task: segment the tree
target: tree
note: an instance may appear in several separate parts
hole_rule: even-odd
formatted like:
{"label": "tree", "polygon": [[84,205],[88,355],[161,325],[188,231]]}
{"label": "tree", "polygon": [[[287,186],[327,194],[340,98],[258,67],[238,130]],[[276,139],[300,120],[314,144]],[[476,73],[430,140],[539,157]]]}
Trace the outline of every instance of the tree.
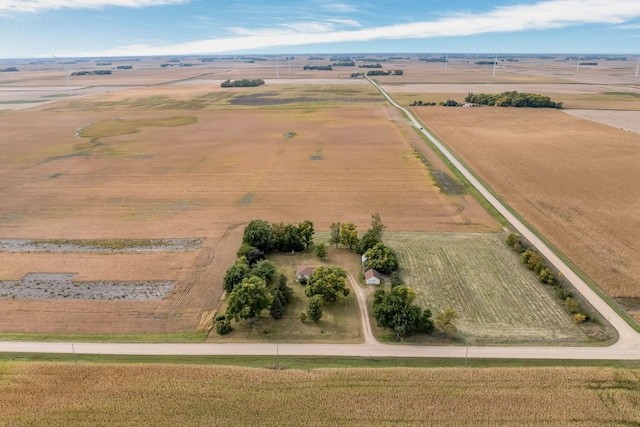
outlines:
{"label": "tree", "polygon": [[253,276],[242,281],[229,295],[227,299],[227,306],[225,314],[227,318],[233,318],[237,322],[241,319],[248,320],[250,325],[252,325],[253,319],[259,316],[262,311],[271,305],[272,301],[271,295],[266,292],[265,281],[257,277]]}
{"label": "tree", "polygon": [[430,318],[432,313],[428,310],[423,311],[420,307],[412,303],[415,299],[416,295],[414,290],[405,286],[397,286],[388,291],[380,289],[375,292],[373,306],[373,313],[378,326],[391,329],[396,332],[396,338],[399,340],[405,336],[415,332],[421,331],[429,333],[433,330],[433,324]]}
{"label": "tree", "polygon": [[275,280],[275,286],[274,291],[279,290],[284,303],[287,304],[290,300],[293,293],[292,288],[287,285],[287,278],[284,274],[279,274]]}
{"label": "tree", "polygon": [[310,277],[305,289],[305,295],[310,298],[315,295],[321,295],[325,302],[332,302],[346,298],[351,291],[346,286],[346,280],[347,274],[345,270],[339,267],[317,267]]}
{"label": "tree", "polygon": [[376,238],[375,234],[368,230],[364,234],[359,240],[357,245],[356,252],[361,255],[380,242],[379,238]]}
{"label": "tree", "polygon": [[313,241],[313,236],[315,232],[313,224],[310,220],[306,220],[298,225],[298,233],[302,242],[303,242],[308,250],[309,246]]}
{"label": "tree", "polygon": [[258,277],[265,281],[266,283],[270,283],[273,278],[274,278],[276,271],[275,267],[271,261],[267,260],[262,260],[257,262],[250,272],[250,275]]}
{"label": "tree", "polygon": [[365,263],[365,267],[374,269],[385,274],[390,274],[398,268],[398,263],[394,252],[382,243],[378,243],[373,247],[367,251],[366,251],[364,255],[367,259]]}
{"label": "tree", "polygon": [[254,250],[256,249],[252,246],[245,243],[243,243],[238,250],[236,256],[237,254],[237,258],[246,256],[250,251]]}
{"label": "tree", "polygon": [[240,259],[233,265],[228,269],[223,280],[223,288],[228,294],[232,292],[237,285],[242,282],[242,280],[249,276],[250,272],[250,269],[246,261],[242,259]]}
{"label": "tree", "polygon": [[255,265],[255,264],[262,260],[264,260],[264,252],[258,249],[253,249],[248,251],[245,255],[245,256],[250,267],[256,266]]}
{"label": "tree", "polygon": [[329,243],[331,244],[335,244],[336,249],[337,248],[339,243],[340,243],[340,233],[341,225],[340,221],[335,223],[330,224],[330,239]]}
{"label": "tree", "polygon": [[315,295],[310,298],[308,302],[306,316],[314,322],[318,321],[322,318],[323,314],[323,299],[321,295]]}
{"label": "tree", "polygon": [[279,289],[275,289],[272,295],[272,303],[270,309],[270,314],[272,318],[277,320],[281,319],[284,315],[286,307],[286,303],[283,301],[284,299]]}
{"label": "tree", "polygon": [[269,223],[263,220],[253,220],[244,228],[243,242],[252,246],[265,252],[271,249],[273,244],[273,232]]}
{"label": "tree", "polygon": [[456,310],[450,307],[445,310],[437,315],[435,319],[435,328],[443,335],[447,335],[452,337],[457,333],[457,328],[454,322],[459,316]]}
{"label": "tree", "polygon": [[317,245],[316,244],[315,250],[316,254],[321,260],[325,260],[327,253],[327,251],[326,246],[324,242],[322,242]]}
{"label": "tree", "polygon": [[356,227],[353,223],[342,223],[340,227],[340,243],[347,246],[351,249],[358,243],[358,233]]}
{"label": "tree", "polygon": [[390,274],[390,278],[391,286],[394,287],[402,285],[402,281],[397,271],[395,271]]}

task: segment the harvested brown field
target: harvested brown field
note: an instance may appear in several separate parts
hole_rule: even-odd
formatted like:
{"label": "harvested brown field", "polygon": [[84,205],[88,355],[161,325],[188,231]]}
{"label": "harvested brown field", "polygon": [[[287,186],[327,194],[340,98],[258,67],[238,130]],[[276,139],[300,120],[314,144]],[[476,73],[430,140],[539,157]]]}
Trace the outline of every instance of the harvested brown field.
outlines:
{"label": "harvested brown field", "polygon": [[639,200],[640,196],[640,136],[551,110],[488,108],[455,108],[415,109],[424,122],[509,204],[610,295],[617,299],[636,319],[640,321],[640,256],[640,230],[637,225],[640,218]]}
{"label": "harvested brown field", "polygon": [[0,424],[9,426],[82,425],[172,426],[177,425],[417,425],[459,426],[464,425],[520,426],[626,426],[640,423],[638,403],[640,372],[634,369],[594,368],[496,368],[476,369],[454,368],[366,368],[320,369],[311,371],[187,365],[20,363],[0,364]]}
{"label": "harvested brown field", "polygon": [[[640,111],[627,111],[605,110],[563,110],[564,112],[580,118],[597,122],[613,127],[636,133],[640,133]],[[640,102],[636,101],[636,107],[640,109]]]}
{"label": "harvested brown field", "polygon": [[[370,215],[378,210],[389,230],[495,231],[500,228],[470,195],[448,196],[440,192],[415,150],[425,150],[424,145],[395,110],[378,101],[380,95],[364,84],[301,86],[284,85],[258,90],[235,90],[232,95],[277,91],[275,98],[312,97],[322,101],[279,106],[247,106],[229,111],[227,99],[217,98],[218,89],[166,86],[117,92],[0,115],[4,138],[0,145],[0,239],[93,240],[207,238],[198,251],[112,254],[62,253],[1,253],[0,280],[16,280],[28,273],[78,273],[76,280],[107,281],[146,280],[177,280],[176,286],[165,300],[158,302],[96,301],[24,301],[0,300],[0,323],[4,332],[90,333],[169,333],[195,330],[203,314],[218,309],[222,292],[220,284],[226,268],[233,263],[244,223],[257,217],[273,222],[299,222],[309,218],[320,231],[335,221],[353,221],[363,230],[369,225]],[[194,100],[213,92],[206,100],[211,109],[200,108]],[[183,102],[182,107],[165,109],[166,99]],[[445,169],[433,154],[424,153],[441,170]]]}

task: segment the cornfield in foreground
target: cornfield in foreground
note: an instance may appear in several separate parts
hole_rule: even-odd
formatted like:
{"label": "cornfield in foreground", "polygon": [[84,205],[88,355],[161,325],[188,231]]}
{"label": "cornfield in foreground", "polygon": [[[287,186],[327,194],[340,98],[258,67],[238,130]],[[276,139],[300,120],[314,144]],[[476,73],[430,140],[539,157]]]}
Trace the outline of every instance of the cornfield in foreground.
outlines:
{"label": "cornfield in foreground", "polygon": [[607,368],[440,368],[426,369],[404,368],[356,368],[303,370],[276,370],[219,366],[33,363],[8,362],[0,365],[0,425],[21,426],[111,425],[144,426],[207,425],[555,425],[607,426],[640,424],[640,370]]}

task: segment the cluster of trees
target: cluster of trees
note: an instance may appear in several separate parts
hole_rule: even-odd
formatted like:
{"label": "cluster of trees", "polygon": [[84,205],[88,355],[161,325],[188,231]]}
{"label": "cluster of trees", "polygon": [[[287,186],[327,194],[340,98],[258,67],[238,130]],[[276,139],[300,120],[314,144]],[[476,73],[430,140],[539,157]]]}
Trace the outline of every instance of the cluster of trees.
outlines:
{"label": "cluster of trees", "polygon": [[330,238],[329,243],[337,246],[341,244],[353,250],[360,255],[364,255],[367,259],[364,266],[367,269],[372,268],[384,274],[390,274],[398,269],[399,267],[395,253],[382,242],[382,236],[385,226],[382,222],[379,213],[374,213],[371,218],[371,227],[359,238],[356,225],[352,223],[342,223],[338,222],[330,224]]}
{"label": "cluster of trees", "polygon": [[571,291],[566,290],[560,280],[546,264],[545,260],[536,253],[522,237],[512,233],[507,236],[506,241],[509,246],[516,252],[520,254],[521,261],[527,268],[534,272],[541,283],[554,287],[554,292],[557,298],[559,298],[567,311],[572,316],[575,323],[580,323],[590,319],[586,310],[581,307],[579,303],[574,297]]}
{"label": "cluster of trees", "polygon": [[351,60],[347,60],[345,61],[341,61],[333,63],[332,62],[332,66],[344,67],[347,66],[355,66],[355,62]]}
{"label": "cluster of trees", "polygon": [[424,102],[421,100],[414,100],[414,102],[408,106],[435,106],[436,104],[436,102]]}
{"label": "cluster of trees", "polygon": [[403,75],[404,71],[400,69],[396,69],[396,70],[383,71],[379,70],[372,70],[367,72],[367,76],[389,76],[393,75],[398,76]]}
{"label": "cluster of trees", "polygon": [[103,61],[101,62],[96,62],[96,66],[111,66],[112,64],[112,62],[110,61]]}
{"label": "cluster of trees", "polygon": [[375,63],[377,64],[364,64],[360,65],[360,68],[373,68],[377,69],[382,68],[382,65],[379,63]]}
{"label": "cluster of trees", "polygon": [[292,224],[277,223],[271,224],[263,220],[253,220],[244,228],[243,241],[244,248],[254,248],[263,252],[278,251],[282,252],[299,251],[309,247],[313,243],[314,227],[312,222],[308,220],[303,221],[296,226]]}
{"label": "cluster of trees", "polygon": [[16,67],[7,67],[9,68],[0,69],[0,72],[17,72],[20,70]]}
{"label": "cluster of trees", "polygon": [[112,70],[95,70],[93,71],[79,71],[73,72],[72,71],[71,76],[75,76],[94,75],[108,75],[112,74]]}
{"label": "cluster of trees", "polygon": [[309,319],[315,322],[319,321],[324,314],[323,307],[325,303],[333,303],[345,300],[350,293],[350,291],[346,284],[347,272],[339,267],[332,266],[328,267],[317,267],[306,282],[302,282],[305,286],[305,294],[308,299],[307,308],[306,312],[299,314],[302,321]]}
{"label": "cluster of trees", "polygon": [[265,81],[261,79],[243,79],[231,81],[229,79],[221,83],[221,87],[225,88],[232,87],[256,87],[265,84]]}
{"label": "cluster of trees", "polygon": [[537,94],[523,93],[519,93],[516,91],[510,91],[499,94],[479,94],[477,95],[470,92],[465,99],[466,102],[470,102],[475,104],[507,107],[509,106],[518,107],[541,108],[562,108],[562,102],[554,102],[548,97]]}
{"label": "cluster of trees", "polygon": [[118,70],[126,70],[133,69],[133,66],[129,65],[120,65],[115,68]]}
{"label": "cluster of trees", "polygon": [[291,298],[292,290],[287,284],[287,277],[281,274],[276,274],[276,269],[271,261],[264,259],[264,253],[256,248],[245,252],[246,248],[242,247],[238,250],[238,260],[227,271],[223,280],[223,288],[227,293],[227,308],[225,313],[216,317],[216,331],[222,335],[232,332],[231,319],[236,321],[247,320],[251,326],[254,318],[258,317],[262,311],[268,308],[271,316],[275,319],[281,319],[284,315],[287,305]]}
{"label": "cluster of trees", "polygon": [[359,78],[364,77],[364,74],[362,73],[353,73],[349,76],[352,78]]}
{"label": "cluster of trees", "polygon": [[315,56],[311,56],[307,58],[309,59],[307,60],[325,60],[325,58],[323,57]]}
{"label": "cluster of trees", "polygon": [[303,68],[303,70],[331,70],[333,69],[331,65],[305,65]]}
{"label": "cluster of trees", "polygon": [[438,104],[442,106],[447,106],[447,107],[451,106],[455,107],[463,105],[462,104],[456,101],[451,99],[447,99],[447,100]]}
{"label": "cluster of trees", "polygon": [[373,307],[373,314],[378,326],[383,328],[392,329],[396,334],[396,338],[400,340],[407,335],[417,332],[422,332],[429,333],[433,332],[434,324],[431,318],[432,314],[430,310],[423,310],[417,305],[413,303],[417,295],[414,290],[408,287],[400,285],[393,287],[388,291],[379,288],[374,294]]}
{"label": "cluster of trees", "polygon": [[424,62],[431,63],[443,62],[447,62],[447,58],[445,57],[420,57],[419,60]]}

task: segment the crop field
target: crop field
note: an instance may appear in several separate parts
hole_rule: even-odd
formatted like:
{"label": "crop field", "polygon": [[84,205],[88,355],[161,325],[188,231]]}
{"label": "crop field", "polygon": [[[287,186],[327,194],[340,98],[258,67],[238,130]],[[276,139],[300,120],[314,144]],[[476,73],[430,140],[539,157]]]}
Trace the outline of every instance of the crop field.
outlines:
{"label": "crop field", "polygon": [[502,197],[612,297],[616,298],[636,319],[640,321],[640,285],[640,262],[638,258],[640,237],[638,201],[640,197],[640,135],[570,116],[558,111],[548,111],[488,108],[474,108],[456,109],[440,108],[429,110],[417,110],[433,131],[445,142]]}
{"label": "crop field", "polygon": [[454,368],[376,368],[317,369],[312,371],[188,365],[23,363],[10,362],[0,365],[0,424],[13,426],[32,425],[144,425],[167,426],[192,424],[205,425],[427,425],[450,426],[469,425],[626,426],[640,423],[639,396],[640,373],[634,369],[594,368],[496,368],[476,369]]}
{"label": "crop field", "polygon": [[[419,230],[492,232],[500,228],[469,194],[449,196],[441,191],[416,151],[425,151],[424,145],[395,110],[382,103],[380,95],[362,82],[348,79],[346,84],[295,84],[292,78],[287,83],[224,91],[217,85],[154,86],[59,100],[54,103],[0,115],[4,138],[0,143],[0,239],[99,241],[110,247],[125,239],[205,239],[200,249],[186,250],[167,249],[152,253],[131,251],[88,252],[81,246],[69,252],[1,252],[0,281],[19,281],[29,273],[76,274],[73,280],[109,283],[119,281],[176,281],[176,285],[163,301],[47,300],[0,299],[1,332],[67,333],[184,333],[193,331],[221,305],[221,280],[228,266],[233,263],[244,223],[256,218],[277,222],[313,221],[317,230],[326,230],[332,221],[353,221],[364,231],[373,212],[379,212],[390,230]],[[434,154],[422,153],[432,159],[434,167],[444,169]],[[231,105],[232,99],[245,99],[244,105]],[[278,103],[291,98],[294,103]]]}
{"label": "crop field", "polygon": [[404,281],[417,292],[417,302],[424,308],[429,308],[434,315],[451,306],[461,315],[456,324],[464,341],[470,343],[537,343],[574,344],[585,340],[585,336],[555,300],[552,294],[539,283],[533,273],[523,267],[519,259],[504,242],[504,234],[441,233],[387,233],[385,240],[397,253]]}

